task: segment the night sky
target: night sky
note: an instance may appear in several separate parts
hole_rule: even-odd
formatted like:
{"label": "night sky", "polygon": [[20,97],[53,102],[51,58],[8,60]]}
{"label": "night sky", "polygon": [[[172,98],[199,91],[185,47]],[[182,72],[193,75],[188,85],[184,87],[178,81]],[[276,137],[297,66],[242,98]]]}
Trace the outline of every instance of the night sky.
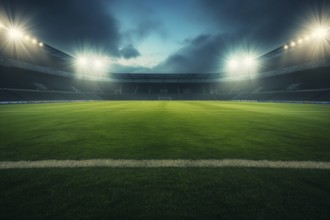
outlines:
{"label": "night sky", "polygon": [[112,72],[133,73],[137,72],[146,73],[213,73],[219,72],[228,58],[233,54],[244,51],[259,56],[280,46],[317,25],[325,23],[329,24],[330,10],[328,1],[294,0],[0,0],[1,20],[8,20],[13,24],[24,27],[25,31],[34,35],[44,42],[75,56],[82,52],[91,51],[112,58]]}

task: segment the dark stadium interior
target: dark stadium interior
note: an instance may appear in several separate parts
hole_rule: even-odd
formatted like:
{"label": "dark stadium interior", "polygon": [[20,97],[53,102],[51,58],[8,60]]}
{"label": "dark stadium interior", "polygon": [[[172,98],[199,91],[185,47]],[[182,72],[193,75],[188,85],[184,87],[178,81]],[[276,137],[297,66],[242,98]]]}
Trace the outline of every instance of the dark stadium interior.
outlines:
{"label": "dark stadium interior", "polygon": [[[15,47],[2,44],[0,52],[0,102],[31,101],[55,101],[74,100],[78,101],[99,100],[158,100],[162,99],[181,100],[239,100],[276,101],[330,101],[330,96],[329,51],[323,50],[316,53],[304,53],[305,50],[314,51],[313,45],[304,45],[288,50],[280,47],[259,57],[258,61],[263,64],[259,68],[258,76],[250,76],[242,78],[228,78],[222,73],[171,73],[167,74],[161,73],[108,73],[101,79],[94,78],[91,71],[86,72],[87,76],[76,76],[75,57],[46,44],[39,48],[35,48],[35,45],[29,45],[23,53]],[[6,36],[0,35],[3,41]],[[241,75],[240,71],[236,75]]]}
{"label": "dark stadium interior", "polygon": [[[40,72],[12,67],[0,66],[0,101],[34,101],[77,100],[158,100],[164,98],[169,98],[173,100],[234,100],[283,101],[330,101],[330,80],[329,67],[324,67],[281,75],[249,80],[217,82],[165,82],[149,82],[155,79],[161,79],[161,75],[151,75],[142,82],[106,82],[78,79],[70,77],[48,74]],[[184,75],[181,77],[188,77]]]}

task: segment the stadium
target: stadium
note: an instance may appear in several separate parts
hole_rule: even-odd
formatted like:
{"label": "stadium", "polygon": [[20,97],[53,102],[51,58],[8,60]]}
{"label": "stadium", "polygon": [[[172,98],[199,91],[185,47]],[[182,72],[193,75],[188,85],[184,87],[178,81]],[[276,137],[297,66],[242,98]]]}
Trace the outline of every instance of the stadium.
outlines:
{"label": "stadium", "polygon": [[[291,33],[280,33],[258,36],[275,42],[256,53],[250,47],[223,53],[235,35],[204,35],[179,43],[168,43],[162,34],[162,23],[152,22],[142,28],[145,32],[134,30],[122,37],[121,42],[130,38],[128,46],[102,52],[88,48],[70,51],[66,45],[73,46],[73,41],[62,43],[65,30],[75,38],[80,30],[87,28],[86,36],[101,38],[108,30],[102,29],[99,35],[90,35],[91,21],[100,15],[105,2],[92,3],[84,0],[81,4],[74,0],[68,1],[67,9],[54,3],[47,7],[38,1],[31,1],[31,8],[23,1],[17,0],[1,5],[0,32],[0,219],[266,219],[329,219],[330,191],[330,21],[319,9],[316,21],[304,28],[298,27]],[[55,12],[61,10],[65,19],[57,31],[39,36],[20,20],[15,12],[20,8],[50,13],[45,22],[55,29]],[[143,44],[153,44],[146,27],[152,27],[158,38],[164,40],[164,47],[175,47],[175,52],[165,53],[163,61],[151,60],[141,52],[149,48]],[[161,15],[166,12],[164,2],[140,0]],[[127,0],[129,6],[115,1],[109,5],[120,10],[136,6]],[[74,13],[79,14],[82,24],[68,28]],[[229,2],[207,0],[208,4],[231,8]],[[98,14],[92,18],[80,15],[94,9],[100,3]],[[141,41],[139,51],[133,45],[135,33]],[[326,12],[327,5],[313,2]],[[193,6],[186,2],[176,10]],[[152,66],[145,65],[145,60],[158,63]],[[307,0],[305,7],[316,6]],[[245,37],[240,33],[235,44]],[[191,59],[199,52],[198,60]],[[260,10],[268,8],[261,3]],[[158,57],[156,51],[151,57]],[[261,22],[253,26],[263,26]],[[245,35],[251,33],[243,29]],[[209,70],[211,64],[216,67]]]}

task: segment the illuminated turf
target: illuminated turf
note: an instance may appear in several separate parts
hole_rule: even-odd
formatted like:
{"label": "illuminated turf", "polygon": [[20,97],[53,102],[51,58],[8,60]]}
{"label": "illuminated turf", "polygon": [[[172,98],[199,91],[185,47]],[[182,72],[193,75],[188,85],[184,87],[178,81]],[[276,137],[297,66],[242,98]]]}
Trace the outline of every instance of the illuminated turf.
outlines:
{"label": "illuminated turf", "polygon": [[[0,106],[0,161],[21,160],[70,159],[232,159],[330,161],[330,105],[250,103],[220,102],[155,102],[99,102],[54,104],[8,105]],[[330,203],[330,171],[289,169],[258,169],[241,167],[236,168],[101,168],[0,170],[0,219],[40,218],[55,219],[91,218],[96,219],[156,219],[160,218],[203,219],[255,219],[327,219],[330,214],[328,207]]]}
{"label": "illuminated turf", "polygon": [[16,105],[0,106],[0,116],[1,160],[32,160],[55,159],[97,159],[101,158],[116,159],[257,159],[280,160],[305,160],[330,161],[330,149],[328,145],[330,141],[330,106],[325,105],[249,103],[215,102],[168,102],[112,102],[52,104]]}

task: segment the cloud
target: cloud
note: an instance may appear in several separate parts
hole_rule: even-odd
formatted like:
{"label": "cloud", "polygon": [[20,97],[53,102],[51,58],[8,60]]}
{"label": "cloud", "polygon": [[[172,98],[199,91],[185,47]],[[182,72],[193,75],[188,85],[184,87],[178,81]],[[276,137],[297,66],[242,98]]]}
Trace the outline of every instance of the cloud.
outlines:
{"label": "cloud", "polygon": [[[204,0],[183,0],[175,4],[170,4],[166,1],[143,0],[139,1],[127,0],[45,0],[1,0],[1,4],[11,13],[14,21],[17,13],[30,14],[33,21],[32,26],[39,28],[35,33],[37,37],[55,47],[68,52],[73,51],[73,46],[87,44],[97,49],[101,49],[109,55],[118,58],[130,59],[142,56],[135,46],[152,36],[167,38],[170,33],[170,39],[178,44],[181,48],[151,70],[140,67],[119,66],[115,71],[132,72],[148,71],[167,73],[218,73],[222,58],[226,56],[229,50],[234,50],[244,44],[258,44],[263,52],[267,52],[291,39],[302,26],[299,19],[309,16],[308,11],[311,7],[318,12],[321,6],[330,4],[323,0]],[[173,16],[173,7],[180,8],[180,3],[183,8],[190,8],[189,12],[182,10],[182,16]],[[190,22],[191,26],[176,27],[176,19],[186,19]],[[179,39],[175,36],[180,36],[186,39]],[[199,19],[201,13],[203,18]],[[199,28],[202,23],[203,28]]]}
{"label": "cloud", "polygon": [[147,38],[152,35],[156,35],[162,38],[167,38],[168,32],[162,19],[158,12],[162,10],[161,2],[152,0],[141,0],[137,1],[127,0],[114,0],[114,6],[110,9],[117,17],[120,21],[122,37],[122,44],[132,44],[136,45]]}
{"label": "cloud", "polygon": [[123,48],[119,51],[121,56],[125,58],[125,59],[129,59],[134,58],[141,56],[140,52],[132,45],[129,45]]}
{"label": "cloud", "polygon": [[14,0],[4,0],[3,4],[6,8],[8,5],[12,12],[25,11],[25,13],[30,13],[35,23],[42,31],[38,31],[38,36],[48,43],[67,51],[71,50],[73,45],[88,43],[103,49],[111,55],[115,56],[119,56],[118,47],[120,40],[120,35],[116,19],[106,10],[113,1],[114,0],[100,0],[96,1],[86,0],[70,0],[66,1],[52,0]]}
{"label": "cloud", "polygon": [[185,39],[181,44],[183,47],[171,55],[163,62],[154,68],[153,72],[168,73],[221,73],[224,67],[226,60],[231,53],[239,52],[243,50],[252,52],[255,47],[259,47],[258,56],[280,46],[291,38],[301,26],[297,25],[297,20],[303,15],[308,14],[309,7],[314,7],[319,8],[324,5],[324,1],[317,1],[311,2],[307,0],[294,0],[290,1],[268,0],[255,0],[251,1],[243,0],[199,0],[205,15],[209,20],[207,21],[213,23],[214,29],[218,31],[211,34],[201,33],[199,37]]}
{"label": "cloud", "polygon": [[154,72],[167,73],[215,73],[219,71],[219,56],[225,46],[226,36],[222,34],[215,35],[201,35],[191,40],[186,42],[186,46],[170,56],[165,61],[154,68]]}
{"label": "cloud", "polygon": [[[322,8],[330,5],[324,0],[292,0],[288,1],[284,0],[255,0],[251,1],[247,0],[199,0],[202,10],[204,10],[204,15],[209,18],[209,22],[213,23],[217,29],[226,31],[228,33],[232,33],[239,32],[243,33],[242,37],[249,40],[257,40],[261,43],[269,45],[270,47],[274,46],[280,42],[284,42],[293,35],[304,25],[302,20],[312,16],[310,14],[317,12]],[[319,14],[319,16],[325,16],[323,15]]]}
{"label": "cloud", "polygon": [[134,65],[130,65],[132,66],[117,64],[113,64],[111,67],[111,72],[116,73],[149,73],[150,71],[151,70],[147,68],[142,66]]}
{"label": "cloud", "polygon": [[[146,18],[144,16],[144,18],[138,21],[134,24],[134,27],[127,30],[122,33],[122,41],[126,43],[134,43],[134,44],[138,43],[142,41],[151,35],[157,35],[162,38],[166,38],[168,34],[165,27],[164,23],[160,21],[155,18]],[[148,15],[144,15],[146,16],[148,17]]]}

